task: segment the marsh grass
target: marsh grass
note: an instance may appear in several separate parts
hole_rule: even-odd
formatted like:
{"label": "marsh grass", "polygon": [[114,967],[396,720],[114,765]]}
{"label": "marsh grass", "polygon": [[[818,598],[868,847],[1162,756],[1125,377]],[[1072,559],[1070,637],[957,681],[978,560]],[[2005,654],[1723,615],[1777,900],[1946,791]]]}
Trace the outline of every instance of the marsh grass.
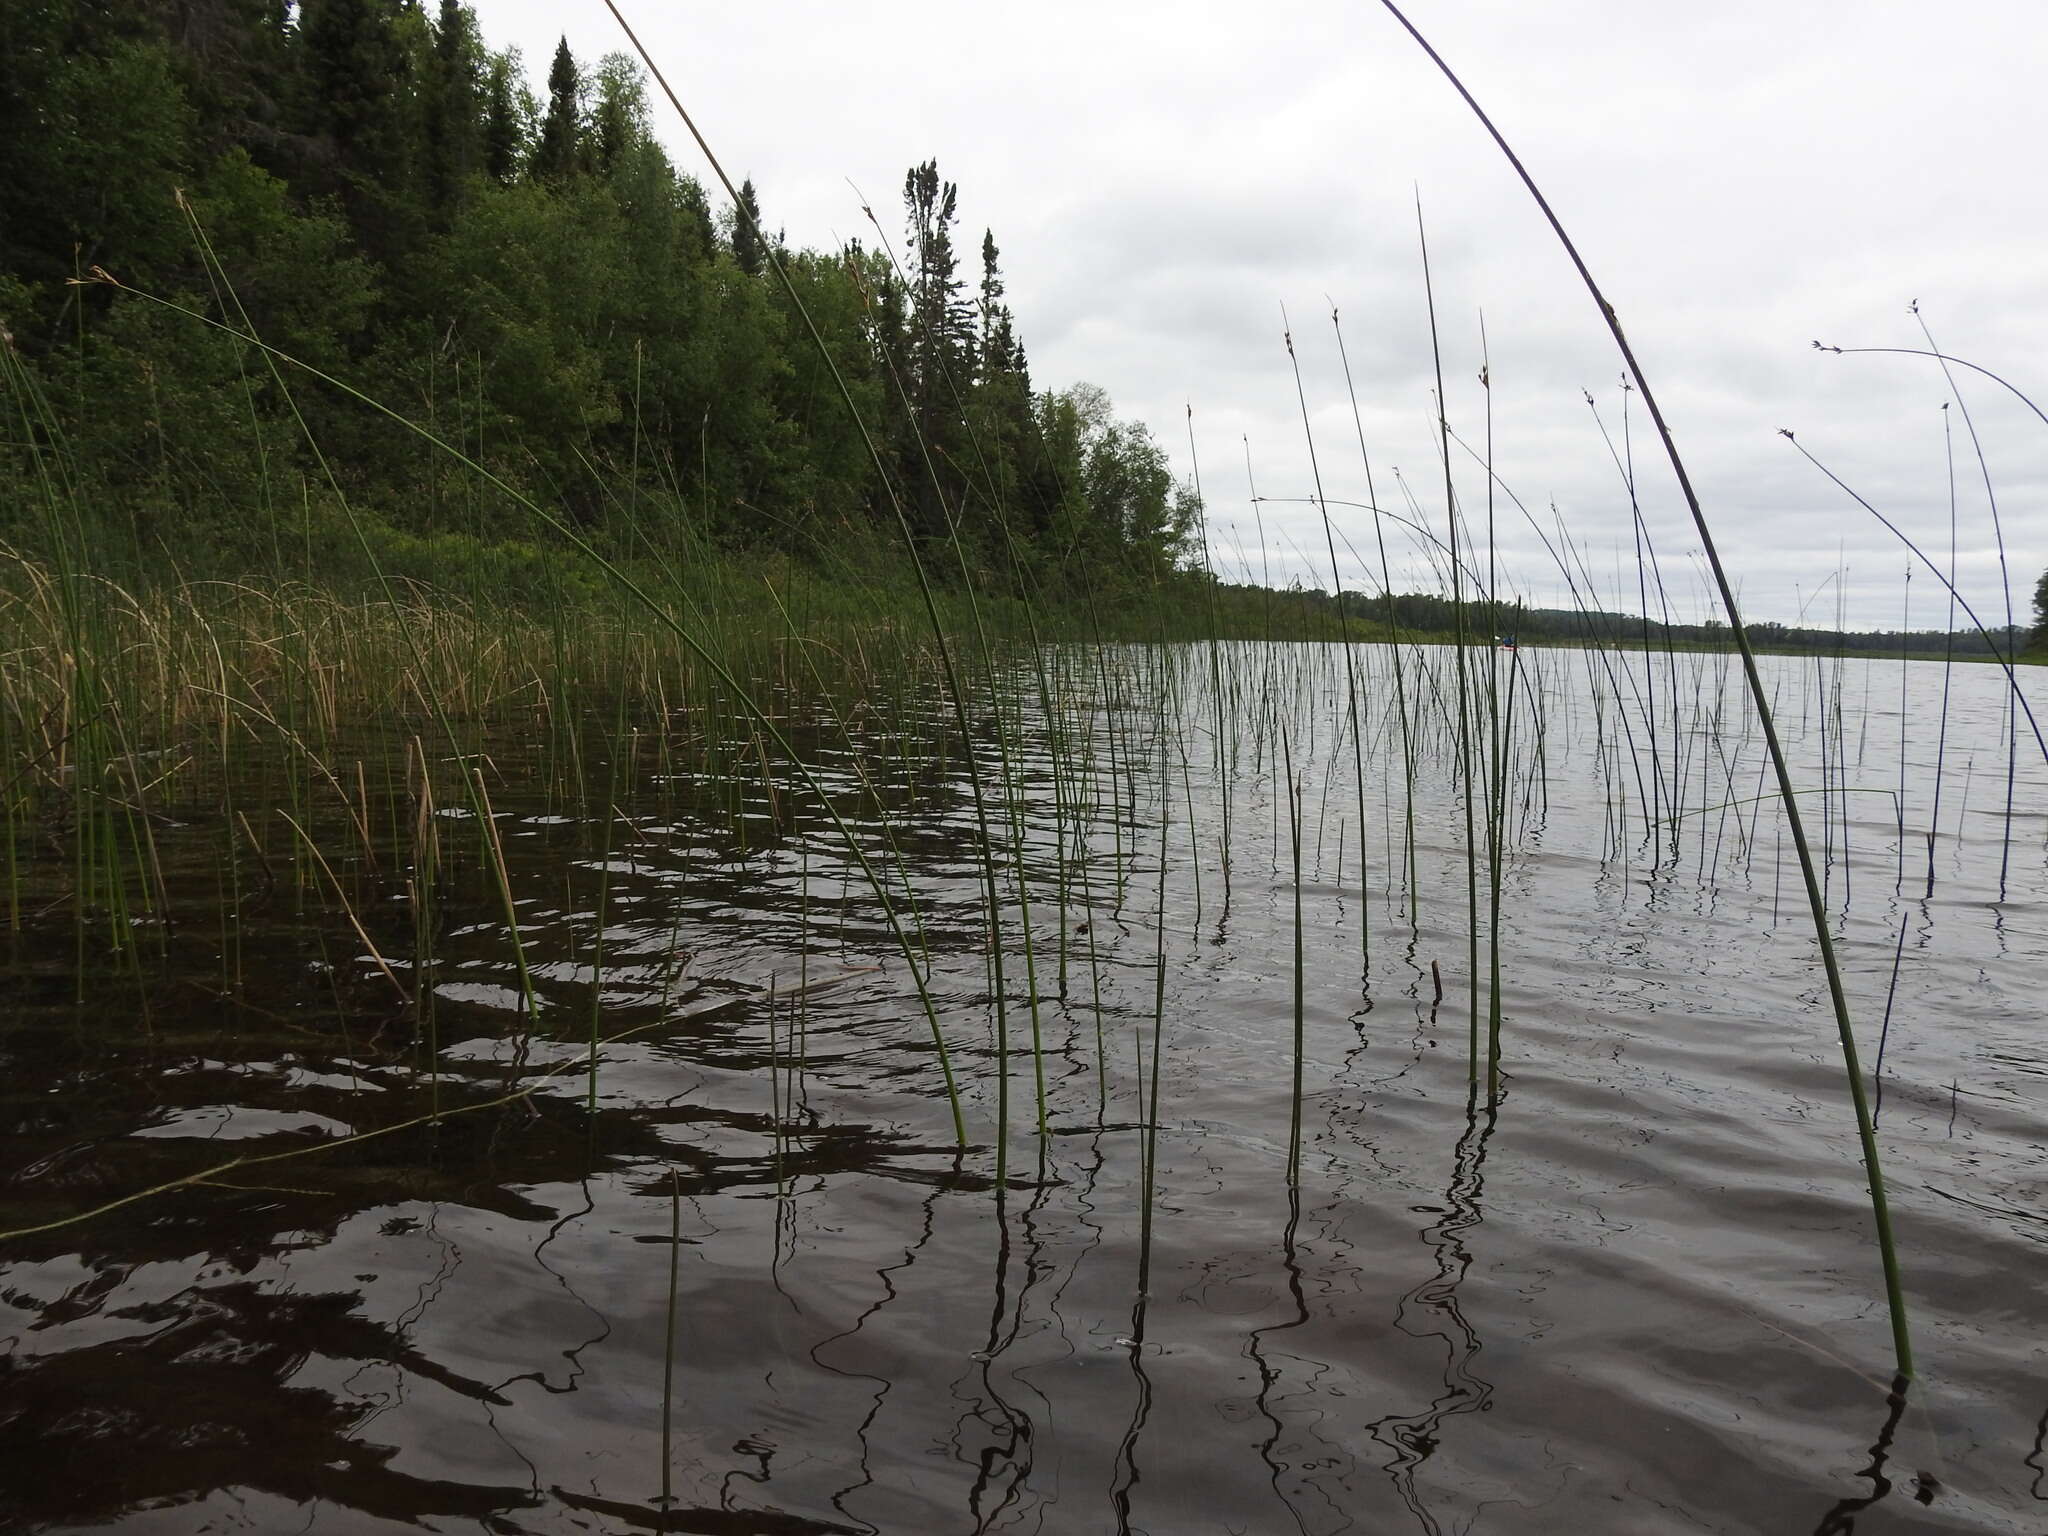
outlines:
{"label": "marsh grass", "polygon": [[[727,555],[690,533],[683,507],[632,492],[625,547],[600,547],[557,512],[499,485],[430,424],[411,423],[446,474],[441,490],[516,504],[549,578],[513,600],[478,578],[431,585],[403,574],[389,541],[331,485],[300,488],[302,564],[318,539],[354,549],[356,580],[115,581],[123,544],[78,497],[78,476],[27,387],[12,391],[36,454],[40,546],[0,556],[0,787],[9,933],[39,932],[61,913],[81,976],[108,961],[138,977],[169,953],[183,897],[165,873],[163,838],[199,826],[219,844],[223,912],[281,894],[337,927],[413,1017],[429,1122],[445,1113],[437,1000],[449,912],[487,897],[516,973],[518,1057],[550,1035],[578,1047],[583,1114],[598,1115],[622,869],[650,838],[634,821],[649,806],[714,824],[748,856],[795,852],[801,892],[796,945],[748,1021],[766,1034],[769,1163],[777,1196],[799,1199],[809,1110],[813,836],[845,846],[843,907],[864,898],[896,948],[930,1041],[909,1075],[947,1104],[957,1171],[973,1165],[1002,1202],[1017,1183],[1050,1189],[1052,1138],[1068,1130],[1121,1135],[1138,1168],[1135,1338],[1142,1346],[1173,1103],[1200,1108],[1203,1063],[1176,1026],[1175,953],[1215,913],[1215,944],[1258,871],[1243,860],[1267,798],[1272,876],[1291,921],[1288,1018],[1287,1243],[1319,1173],[1305,1153],[1329,1078],[1305,936],[1327,835],[1359,960],[1358,1011],[1412,1000],[1422,1031],[1449,992],[1467,1027],[1456,1207],[1476,1221],[1479,1154],[1513,1093],[1517,864],[1547,812],[1552,760],[1596,765],[1601,879],[1671,878],[1690,854],[1696,880],[1779,871],[1774,839],[1791,834],[1841,1041],[1904,1373],[1911,1355],[1874,1131],[1829,930],[1847,898],[1851,783],[1842,669],[1820,663],[1791,700],[1767,690],[1689,485],[1737,655],[1692,652],[1670,643],[1671,593],[1641,501],[1627,395],[1618,439],[1599,424],[1628,508],[1638,626],[1563,652],[1494,646],[1513,577],[1497,560],[1499,517],[1524,518],[1585,616],[1605,611],[1582,533],[1525,507],[1494,460],[1494,382],[1481,326],[1483,437],[1470,445],[1454,431],[1425,232],[1417,209],[1443,505],[1383,507],[1336,311],[1330,315],[1369,500],[1328,497],[1291,327],[1285,332],[1331,581],[1368,583],[1363,612],[1322,613],[1270,589],[1236,617],[1221,607],[1205,507],[1206,587],[1052,602],[1013,558],[999,583],[982,581],[960,540],[905,540],[897,553],[821,548],[810,558]],[[512,794],[576,820],[596,876],[569,878],[584,995],[563,1009],[537,987],[520,941],[525,880],[493,806]],[[978,912],[969,960],[948,952],[908,830],[933,799],[965,792]],[[1456,626],[1447,645],[1400,628],[1389,527],[1437,564]],[[681,1180],[672,1179],[661,1484],[668,1501]],[[1773,717],[1807,709],[1820,786],[1796,787]],[[676,912],[653,1011],[670,1019],[689,938]],[[1931,892],[1947,747],[1947,672],[1933,802],[1924,833]],[[240,990],[245,959],[224,916],[218,962],[223,992]],[[226,326],[280,381],[297,367],[245,328]],[[365,915],[393,882],[406,903],[402,926]],[[1902,879],[1907,825],[1903,723],[1895,817]],[[1341,525],[1354,509],[1373,521],[1369,560]],[[1634,389],[1668,449],[1665,425],[1629,354]],[[1030,1132],[1011,1096],[1029,1051]],[[1817,795],[1819,848],[1810,847],[1799,804]],[[1374,901],[1385,901],[1393,937],[1373,946]],[[943,989],[977,965],[979,993]],[[1011,1142],[1034,1138],[1030,1175]]]}

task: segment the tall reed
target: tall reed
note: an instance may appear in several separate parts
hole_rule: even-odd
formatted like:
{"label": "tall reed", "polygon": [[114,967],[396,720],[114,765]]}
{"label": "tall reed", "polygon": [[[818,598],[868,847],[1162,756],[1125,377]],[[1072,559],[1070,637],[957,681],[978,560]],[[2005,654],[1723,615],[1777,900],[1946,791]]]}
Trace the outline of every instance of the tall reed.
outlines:
{"label": "tall reed", "polygon": [[1532,176],[1462,81],[1392,0],[1380,2],[1429,56],[1496,143],[1552,228],[1606,324],[1649,413],[1690,514],[1738,651],[1794,844],[1837,1027],[1868,1185],[1883,1270],[1898,1375],[1910,1378],[1913,1370],[1911,1342],[1886,1190],[1846,996],[1815,862],[1797,804],[1789,766],[1777,733],[1752,644],[1706,516],[1666,421],[1614,310]]}

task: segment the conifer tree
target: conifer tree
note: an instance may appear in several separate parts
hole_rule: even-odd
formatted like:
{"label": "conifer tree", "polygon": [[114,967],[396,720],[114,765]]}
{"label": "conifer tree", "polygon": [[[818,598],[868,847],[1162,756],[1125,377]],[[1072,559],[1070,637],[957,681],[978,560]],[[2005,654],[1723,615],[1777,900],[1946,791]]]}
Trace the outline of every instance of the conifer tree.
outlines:
{"label": "conifer tree", "polygon": [[427,200],[434,217],[443,222],[459,195],[463,182],[478,170],[481,156],[480,66],[473,13],[459,0],[442,0],[434,36],[435,45],[424,116],[427,145]]}
{"label": "conifer tree", "polygon": [[397,13],[392,0],[303,0],[297,50],[303,69],[298,118],[313,144],[309,177],[316,189],[339,192],[366,244],[378,241],[377,221],[390,213],[406,191],[409,153],[399,94],[408,74],[408,60],[395,25]]}
{"label": "conifer tree", "polygon": [[732,228],[732,249],[736,264],[750,276],[758,276],[765,268],[765,238],[762,232],[759,202],[753,183],[747,178],[740,187]]}
{"label": "conifer tree", "polygon": [[919,386],[943,386],[944,377],[956,371],[969,354],[970,316],[963,300],[952,231],[957,219],[957,184],[940,181],[934,159],[912,169],[906,176],[904,194],[909,218],[912,264],[912,322],[917,341],[916,366]]}
{"label": "conifer tree", "polygon": [[482,170],[489,179],[500,184],[509,184],[517,177],[523,145],[514,81],[514,58],[509,54],[492,55],[487,75],[481,149]]}
{"label": "conifer tree", "polygon": [[961,485],[958,467],[967,460],[959,410],[973,356],[973,321],[965,300],[952,238],[957,215],[957,184],[940,180],[934,159],[912,168],[906,175],[904,190],[910,240],[908,378],[903,382],[911,397],[911,423],[919,440],[904,445],[904,474],[922,530],[933,537],[948,532],[949,508],[958,510]]}
{"label": "conifer tree", "polygon": [[1002,302],[1005,286],[999,270],[999,250],[990,230],[985,230],[982,251],[983,275],[978,306],[980,327],[977,376],[986,381],[1017,370],[1012,365],[1020,354],[1015,340],[1013,315]]}
{"label": "conifer tree", "polygon": [[549,101],[534,151],[532,174],[540,181],[562,181],[580,169],[582,139],[580,71],[564,37],[559,41],[548,76]]}

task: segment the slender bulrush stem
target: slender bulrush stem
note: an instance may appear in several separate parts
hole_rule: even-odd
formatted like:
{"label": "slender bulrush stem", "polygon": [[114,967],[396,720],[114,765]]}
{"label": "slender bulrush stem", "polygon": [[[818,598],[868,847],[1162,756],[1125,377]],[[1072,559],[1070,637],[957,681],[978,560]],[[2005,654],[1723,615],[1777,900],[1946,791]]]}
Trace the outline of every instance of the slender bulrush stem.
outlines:
{"label": "slender bulrush stem", "polygon": [[1954,587],[1957,565],[1957,500],[1954,470],[1953,437],[1948,414],[1948,402],[1943,402],[1942,416],[1949,509],[1949,567],[1944,583],[1949,595],[1945,623],[1942,696],[1937,734],[1935,769],[1926,839],[1927,851],[1926,896],[1932,897],[1935,881],[1935,852],[1940,823],[1940,806],[1945,764],[1946,742],[1954,667],[1955,593]]}
{"label": "slender bulrush stem", "polygon": [[1145,1099],[1140,1204],[1140,1247],[1138,1289],[1141,1301],[1149,1295],[1157,1179],[1157,1157],[1167,968],[1166,931],[1167,832],[1170,821],[1170,783],[1165,732],[1161,733],[1159,749],[1158,792],[1159,796],[1158,889],[1154,921],[1153,1010]]}
{"label": "slender bulrush stem", "polygon": [[1471,692],[1458,513],[1451,465],[1448,408],[1444,393],[1441,348],[1419,192],[1416,198],[1416,214],[1436,384],[1435,403],[1450,558],[1456,675],[1456,741],[1464,830],[1467,912],[1468,1080],[1477,1083],[1480,1069],[1480,934],[1475,809],[1476,787],[1471,748]]}
{"label": "slender bulrush stem", "polygon": [[1223,899],[1226,912],[1230,903],[1232,819],[1232,759],[1237,741],[1226,714],[1227,698],[1222,667],[1222,626],[1216,607],[1216,581],[1211,549],[1206,500],[1203,493],[1191,404],[1187,409],[1191,473],[1193,479],[1203,571],[1207,578],[1210,633],[1208,643],[1215,738],[1212,751],[1213,770],[1220,804],[1220,867],[1224,886]]}
{"label": "slender bulrush stem", "polygon": [[1745,676],[1791,832],[1837,1026],[1867,1180],[1882,1263],[1898,1375],[1912,1377],[1911,1341],[1886,1190],[1843,982],[1816,866],[1796,800],[1790,768],[1779,740],[1749,634],[1706,517],[1669,427],[1612,307],[1532,176],[1459,77],[1391,0],[1381,3],[1428,55],[1491,136],[1543,213],[1603,318],[1648,411],[1691,516],[1741,659]]}
{"label": "slender bulrush stem", "polygon": [[1404,772],[1404,860],[1407,872],[1406,889],[1407,906],[1411,935],[1419,931],[1419,890],[1414,811],[1414,788],[1416,780],[1416,758],[1407,694],[1398,611],[1382,519],[1356,393],[1337,311],[1333,307],[1331,316],[1357,435],[1381,569],[1381,584],[1386,604],[1386,620]]}
{"label": "slender bulrush stem", "polygon": [[[1938,362],[1965,425],[1980,472],[1992,526],[2000,576],[2000,589],[2003,600],[2008,661],[2017,652],[2011,580],[1998,498],[1984,449],[1966,399],[1958,388],[1952,368],[1944,357]],[[2004,900],[2009,879],[2017,769],[2017,720],[2009,708],[2006,721],[2007,771],[1999,879],[2000,899]],[[1941,357],[1917,300],[1910,308],[1930,351]]]}
{"label": "slender bulrush stem", "polygon": [[[1352,745],[1356,802],[1361,827],[1365,824],[1364,741],[1360,725],[1357,662],[1350,635],[1348,605],[1344,599],[1341,572],[1337,563],[1334,538],[1320,474],[1320,469],[1291,328],[1286,326],[1283,309],[1284,341],[1291,365],[1332,575],[1332,588],[1337,611],[1339,640],[1345,663],[1346,706]],[[1360,902],[1361,984],[1370,985],[1370,924],[1367,904]],[[1365,882],[1364,852],[1361,844],[1361,885]]]}
{"label": "slender bulrush stem", "polygon": [[1289,1190],[1297,1190],[1300,1183],[1305,1047],[1305,968],[1302,899],[1302,838],[1301,787],[1295,772],[1290,732],[1282,731],[1281,742],[1286,779],[1292,882],[1292,1065],[1287,1173]]}

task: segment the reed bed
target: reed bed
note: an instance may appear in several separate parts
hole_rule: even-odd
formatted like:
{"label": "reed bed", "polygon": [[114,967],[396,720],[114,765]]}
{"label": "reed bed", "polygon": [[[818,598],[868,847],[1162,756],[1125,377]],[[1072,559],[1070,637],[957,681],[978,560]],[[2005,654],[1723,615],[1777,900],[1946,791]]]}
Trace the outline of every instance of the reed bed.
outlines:
{"label": "reed bed", "polygon": [[[1725,901],[1811,922],[1810,982],[1837,1033],[1887,1301],[1896,1395],[1913,1372],[1901,1254],[1890,1228],[1877,1116],[1900,976],[1938,876],[1979,883],[1988,873],[1956,794],[1947,669],[1929,770],[1911,737],[1902,659],[1896,742],[1870,739],[1872,663],[1759,661],[1695,501],[1732,649],[1657,646],[1648,626],[1673,605],[1626,438],[1609,438],[1634,565],[1600,593],[1581,528],[1533,518],[1494,459],[1491,388],[1473,448],[1452,419],[1425,245],[1420,278],[1432,321],[1442,482],[1437,506],[1382,507],[1335,314],[1331,318],[1370,501],[1328,499],[1298,364],[1294,377],[1331,582],[1367,589],[1365,613],[1313,644],[1229,636],[1192,578],[1107,623],[1092,593],[1059,607],[1027,591],[1018,569],[983,583],[962,546],[905,541],[911,576],[884,590],[790,560],[741,573],[706,552],[627,568],[529,504],[551,558],[578,561],[602,596],[537,607],[378,578],[354,595],[286,579],[118,584],[86,560],[88,515],[53,487],[50,547],[0,560],[0,805],[10,943],[38,966],[61,947],[81,999],[205,976],[208,996],[260,1012],[269,994],[246,932],[287,900],[328,967],[332,996],[317,1025],[363,1060],[409,1074],[375,1128],[253,1159],[206,1160],[96,1202],[34,1192],[0,1210],[0,1239],[39,1239],[266,1161],[310,1182],[336,1147],[512,1107],[597,1137],[624,1044],[655,1031],[696,1031],[700,1049],[757,1082],[755,1184],[782,1209],[822,1184],[829,1094],[923,1103],[919,1148],[937,1185],[991,1197],[1007,1244],[1010,1201],[1044,1202],[1065,1182],[1060,1139],[1085,1134],[1123,1160],[1135,1265],[1126,1348],[1139,1391],[1117,1476],[1127,1497],[1151,1387],[1143,1372],[1161,1226],[1190,1217],[1163,1199],[1175,1135],[1201,1113],[1215,1057],[1263,1051],[1287,1064],[1260,1138],[1300,1315],[1297,1228],[1318,1197],[1350,1177],[1334,1136],[1370,1033],[1409,1033],[1414,1071],[1454,1029],[1453,1181],[1427,1239],[1452,1291],[1480,1210],[1487,1140],[1516,1121],[1522,933],[1554,829],[1571,826],[1594,908],[1615,915]],[[1517,578],[1499,562],[1499,522],[1513,512],[1531,525],[1585,614],[1630,586],[1644,628],[1552,650],[1492,643]],[[1275,951],[1246,959],[1285,1002],[1285,1034],[1256,1042],[1188,1029],[1205,956],[1250,909]],[[680,1255],[693,1173],[667,1152],[644,1154],[664,1216],[660,1509],[669,1507],[686,1315]],[[2000,802],[2000,898],[2023,842],[2025,684],[2005,655],[2006,705],[1978,795]],[[1401,633],[1389,537],[1436,562],[1457,623],[1449,645]],[[692,983],[689,951],[719,924],[757,924],[757,984],[721,999]],[[689,883],[716,859],[745,868],[762,893],[744,918],[690,907]],[[889,999],[840,1040],[814,1024],[813,1004],[886,969]],[[492,1083],[451,1053],[446,1019],[495,1028]],[[1343,975],[1312,973],[1318,930],[1342,933]],[[1893,869],[1890,892],[1868,890],[1874,846]],[[1266,1328],[1251,1337],[1267,1403]]]}

